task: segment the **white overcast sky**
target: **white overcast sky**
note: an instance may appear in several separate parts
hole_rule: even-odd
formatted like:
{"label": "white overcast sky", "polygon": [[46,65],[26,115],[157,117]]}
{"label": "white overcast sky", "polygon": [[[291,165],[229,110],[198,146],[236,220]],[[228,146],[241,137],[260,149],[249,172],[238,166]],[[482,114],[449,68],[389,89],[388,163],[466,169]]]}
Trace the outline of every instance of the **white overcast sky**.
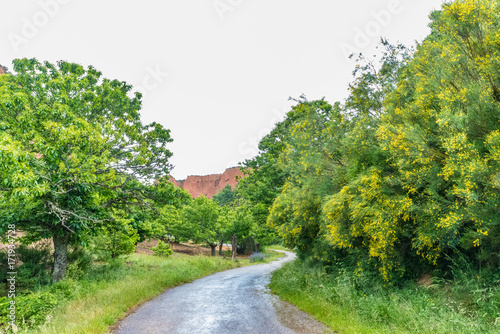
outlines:
{"label": "white overcast sky", "polygon": [[380,36],[409,45],[422,40],[429,32],[429,11],[441,8],[442,0],[360,0],[346,1],[324,0],[108,0],[12,0],[2,2],[0,26],[0,64],[12,68],[12,59],[26,57],[52,61],[65,60],[95,67],[108,78],[126,81],[145,94],[142,113],[144,122],[157,121],[170,130],[174,141],[170,146],[172,152],[173,176],[180,180],[189,175],[220,173],[257,153],[257,143],[291,107],[288,97],[299,97],[303,92],[309,100],[324,97],[331,103],[345,99],[355,61],[346,58],[347,52],[360,51],[368,55],[373,54]]}

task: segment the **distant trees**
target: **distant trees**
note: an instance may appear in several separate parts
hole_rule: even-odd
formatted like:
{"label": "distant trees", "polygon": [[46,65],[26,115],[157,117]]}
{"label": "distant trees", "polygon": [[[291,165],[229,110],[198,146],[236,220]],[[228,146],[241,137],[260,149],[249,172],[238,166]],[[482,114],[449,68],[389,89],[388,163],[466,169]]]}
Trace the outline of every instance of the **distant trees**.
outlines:
{"label": "distant trees", "polygon": [[228,183],[226,186],[215,195],[213,196],[213,200],[222,206],[229,206],[234,205],[237,200],[239,197],[238,192],[236,188],[234,190]]}

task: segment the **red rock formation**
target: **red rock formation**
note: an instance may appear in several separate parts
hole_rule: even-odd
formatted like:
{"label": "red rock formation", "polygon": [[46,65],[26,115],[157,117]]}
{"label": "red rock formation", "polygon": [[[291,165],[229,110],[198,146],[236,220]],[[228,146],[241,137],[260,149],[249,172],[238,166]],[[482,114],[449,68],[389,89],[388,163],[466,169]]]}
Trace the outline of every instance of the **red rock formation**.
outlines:
{"label": "red rock formation", "polygon": [[0,75],[7,73],[6,68],[1,65],[0,66]]}
{"label": "red rock formation", "polygon": [[243,174],[238,167],[227,168],[222,174],[214,174],[202,176],[195,175],[193,176],[188,176],[184,181],[178,181],[173,178],[170,178],[170,182],[174,183],[176,186],[184,188],[187,191],[195,198],[201,195],[205,195],[206,197],[211,198],[220,190],[229,184],[233,188],[237,185],[238,181],[236,180],[236,176],[242,176]]}

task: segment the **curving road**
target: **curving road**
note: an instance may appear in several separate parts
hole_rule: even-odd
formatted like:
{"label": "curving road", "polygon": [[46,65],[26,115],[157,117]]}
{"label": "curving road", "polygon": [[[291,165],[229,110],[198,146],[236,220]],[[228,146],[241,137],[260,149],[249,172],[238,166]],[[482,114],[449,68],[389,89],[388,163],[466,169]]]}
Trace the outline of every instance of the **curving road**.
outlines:
{"label": "curving road", "polygon": [[158,297],[144,304],[119,324],[114,334],[158,334],[165,333],[192,334],[215,333],[221,334],[230,333],[274,334],[297,333],[305,333],[310,334],[327,332],[326,327],[305,313],[300,311],[296,307],[281,301],[275,296],[270,294],[266,287],[269,282],[269,274],[280,267],[284,263],[295,259],[295,254],[285,251],[285,257],[271,263],[250,266],[224,271],[166,291]]}

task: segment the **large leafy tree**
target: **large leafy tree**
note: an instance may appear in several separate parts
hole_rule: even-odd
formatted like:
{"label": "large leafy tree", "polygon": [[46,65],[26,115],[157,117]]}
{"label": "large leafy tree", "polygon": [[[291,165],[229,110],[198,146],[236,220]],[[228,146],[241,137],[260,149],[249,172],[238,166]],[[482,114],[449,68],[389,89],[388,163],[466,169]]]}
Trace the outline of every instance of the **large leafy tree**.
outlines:
{"label": "large leafy tree", "polygon": [[221,225],[226,221],[219,218],[220,212],[219,207],[216,202],[202,195],[198,197],[189,204],[184,206],[181,213],[181,218],[183,226],[183,233],[185,237],[197,243],[205,243],[211,247],[212,256],[215,256],[216,247],[220,235],[220,231],[225,227]]}
{"label": "large leafy tree", "polygon": [[86,69],[79,65],[62,61],[55,65],[48,62],[42,63],[34,59],[14,60],[14,75],[0,76],[0,187],[2,200],[1,205],[0,227],[4,233],[7,225],[12,224],[28,233],[26,240],[33,241],[43,238],[52,238],[55,243],[53,281],[64,278],[67,261],[67,247],[69,243],[83,241],[90,233],[103,230],[102,226],[112,227],[123,208],[130,205],[147,205],[148,192],[145,183],[167,174],[170,168],[168,160],[172,153],[166,147],[171,140],[169,132],[157,123],[145,125],[140,122],[141,94],[132,92],[132,87],[124,82],[103,78],[101,73],[92,67]]}
{"label": "large leafy tree", "polygon": [[498,175],[499,164],[500,116],[500,5],[499,1],[475,0],[460,0],[443,6],[443,10],[432,13],[431,33],[421,45],[398,83],[398,88],[387,101],[387,112],[378,132],[382,147],[393,155],[392,163],[400,172],[401,181],[410,205],[407,211],[408,219],[413,222],[412,246],[416,252],[433,264],[437,264],[458,253],[493,266],[498,266],[500,249],[500,228],[498,207],[500,203]]}
{"label": "large leafy tree", "polygon": [[[342,186],[336,188],[335,192],[324,199],[322,211],[325,219],[323,229],[329,243],[335,251],[342,253],[344,258],[362,269],[374,269],[379,271],[385,279],[393,278],[395,273],[402,274],[401,265],[403,257],[408,258],[408,248],[406,240],[407,228],[407,217],[403,212],[409,207],[400,184],[397,169],[386,162],[391,154],[381,149],[377,131],[386,110],[385,100],[395,90],[398,79],[403,75],[405,67],[412,55],[411,51],[402,46],[393,46],[382,40],[382,55],[379,62],[374,62],[361,56],[353,73],[355,78],[350,87],[350,94],[345,104],[341,121],[331,123],[333,138],[340,138],[338,152],[344,165],[342,173],[337,174],[336,184]],[[339,176],[345,180],[338,180]]]}
{"label": "large leafy tree", "polygon": [[[316,115],[304,102],[295,107],[298,117],[290,118],[287,134],[280,142],[279,166],[286,175],[280,194],[275,197],[268,221],[278,229],[288,244],[298,247],[302,253],[311,251],[316,258],[342,261],[344,265],[357,266],[359,270],[378,270],[385,280],[417,275],[435,268],[448,268],[450,258],[464,257],[478,267],[498,268],[500,248],[499,208],[500,114],[500,47],[499,2],[486,0],[457,0],[432,13],[431,33],[413,52],[402,47],[394,47],[387,44],[380,63],[364,62],[357,66],[349,97],[337,116],[333,114],[325,122],[325,136],[318,131]],[[325,238],[330,249],[324,247],[321,238]]]}
{"label": "large leafy tree", "polygon": [[176,186],[165,178],[163,178],[154,184],[155,204],[155,209],[143,222],[139,224],[139,228],[143,224],[148,226],[149,232],[144,234],[144,237],[158,237],[162,238],[166,235],[169,241],[172,236],[177,243],[184,240],[189,240],[183,233],[184,229],[181,217],[181,211],[184,206],[190,204],[193,200],[190,194],[184,189]]}
{"label": "large leafy tree", "polygon": [[276,125],[269,134],[263,137],[259,143],[259,154],[252,159],[248,159],[241,164],[245,167],[241,169],[247,176],[240,179],[237,188],[238,194],[242,200],[242,204],[252,216],[255,223],[254,228],[254,236],[259,238],[259,242],[267,243],[276,240],[277,236],[274,229],[269,227],[266,222],[271,207],[276,197],[280,194],[288,176],[288,170],[281,165],[279,159],[281,153],[285,149],[291,127],[296,117],[295,113],[288,113],[287,117]]}
{"label": "large leafy tree", "polygon": [[309,101],[303,99],[287,114],[288,127],[289,131],[283,143],[284,147],[278,158],[280,169],[288,175],[281,193],[274,201],[268,220],[270,225],[276,228],[288,246],[298,248],[302,255],[312,249],[318,236],[320,223],[320,213],[322,196],[331,193],[332,178],[335,167],[343,164],[338,155],[331,148],[339,149],[336,145],[331,146],[329,142],[339,141],[329,130],[333,129],[328,125],[335,119],[337,123],[342,119],[338,105],[334,108],[323,100]]}

